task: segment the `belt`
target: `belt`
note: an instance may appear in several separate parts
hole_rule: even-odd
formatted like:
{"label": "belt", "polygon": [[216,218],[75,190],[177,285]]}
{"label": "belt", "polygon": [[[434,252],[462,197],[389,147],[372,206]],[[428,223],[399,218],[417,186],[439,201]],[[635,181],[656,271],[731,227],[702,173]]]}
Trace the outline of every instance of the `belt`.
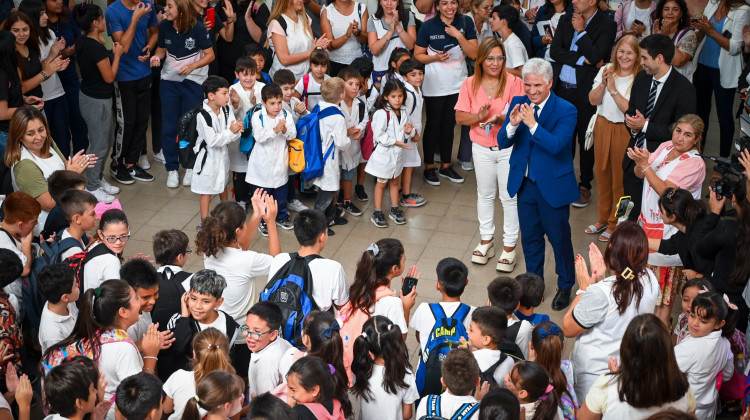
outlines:
{"label": "belt", "polygon": [[560,86],[566,89],[575,89],[577,88],[577,84],[573,84],[560,80],[559,82]]}

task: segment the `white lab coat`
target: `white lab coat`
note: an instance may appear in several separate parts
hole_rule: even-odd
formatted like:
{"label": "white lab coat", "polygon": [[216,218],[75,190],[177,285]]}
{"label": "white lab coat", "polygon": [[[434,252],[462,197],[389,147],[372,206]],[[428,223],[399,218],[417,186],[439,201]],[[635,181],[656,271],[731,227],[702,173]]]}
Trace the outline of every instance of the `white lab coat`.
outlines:
{"label": "white lab coat", "polygon": [[[236,119],[243,121],[247,112],[251,109],[253,105],[251,101],[249,92],[245,90],[239,81],[229,88],[237,92],[240,99],[238,108],[233,110]],[[247,156],[239,151],[240,146],[240,142],[234,142],[229,145],[230,167],[230,171],[242,173],[247,172]],[[253,88],[253,93],[256,99],[256,104],[261,104],[261,90],[266,84],[256,81]]]}
{"label": "white lab coat", "polygon": [[[423,139],[422,120],[423,98],[421,90],[419,91],[407,82],[404,83],[407,91],[404,103],[404,107],[408,116],[409,122],[414,125],[415,133],[420,135],[420,139]],[[419,154],[419,150],[418,143],[413,141],[408,141],[406,144],[414,148],[410,150],[404,149],[404,167],[417,167],[421,166],[421,158]]]}
{"label": "white lab coat", "polygon": [[345,117],[347,129],[353,127],[361,129],[359,137],[349,137],[351,141],[349,145],[340,150],[341,168],[348,171],[357,168],[361,160],[361,152],[360,141],[364,136],[367,123],[369,120],[366,104],[364,108],[364,116],[360,116],[360,104],[366,103],[359,98],[355,98],[352,103],[351,110],[343,100],[339,105]]}
{"label": "white lab coat", "polygon": [[[378,178],[389,179],[394,179],[400,176],[403,169],[404,161],[404,153],[405,149],[394,144],[398,141],[404,142],[413,137],[414,129],[408,135],[404,131],[404,125],[410,122],[406,111],[402,106],[401,113],[401,121],[392,110],[380,109],[373,114],[371,126],[373,133],[373,139],[375,148],[365,168],[366,172]],[[385,116],[388,111],[389,117]]]}
{"label": "white lab coat", "polygon": [[[345,118],[339,115],[333,115],[320,120],[320,130],[322,145],[322,153],[324,157],[330,146],[334,144],[336,149],[341,150],[348,146],[351,142],[347,135],[346,122]],[[324,163],[324,167],[322,176],[313,180],[313,184],[324,191],[338,191],[340,187],[340,164],[339,153],[334,149],[330,156]],[[321,100],[318,104],[321,111],[326,108],[336,105]]]}
{"label": "white lab coat", "polygon": [[[282,111],[274,118],[269,116],[264,106],[260,111],[252,115],[252,127],[255,144],[253,149],[249,156],[245,181],[254,186],[269,188],[280,188],[288,182],[288,164],[289,157],[287,141],[296,138],[296,129],[291,115]],[[286,133],[274,133],[273,129],[281,120],[285,120]]]}
{"label": "white lab coat", "polygon": [[[207,125],[203,116],[199,113],[196,118],[196,126],[198,137],[194,150],[199,151],[196,159],[191,186],[191,192],[199,194],[212,195],[224,192],[229,180],[229,158],[228,145],[240,139],[241,131],[233,134],[228,127],[235,121],[235,117],[229,106],[219,111],[219,116],[209,107],[207,98],[203,102],[203,108],[212,116],[212,127]],[[199,149],[204,142],[207,146],[204,150]],[[207,160],[202,165],[204,154]]]}

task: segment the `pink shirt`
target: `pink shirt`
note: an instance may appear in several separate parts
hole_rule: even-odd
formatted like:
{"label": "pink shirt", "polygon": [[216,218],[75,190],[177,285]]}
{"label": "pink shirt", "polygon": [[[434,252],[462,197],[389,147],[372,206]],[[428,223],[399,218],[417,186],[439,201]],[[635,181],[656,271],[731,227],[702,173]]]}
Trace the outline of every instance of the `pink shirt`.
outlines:
{"label": "pink shirt", "polygon": [[[705,176],[705,162],[701,159],[689,159],[685,153],[679,159],[685,161],[678,164],[668,176],[666,180],[674,184],[680,188],[687,190],[695,195],[696,191],[700,192]],[[656,151],[650,154],[649,162],[651,165],[664,149],[671,150],[673,147],[671,140],[660,144]]]}
{"label": "pink shirt", "polygon": [[[478,113],[480,107],[489,102],[491,103],[488,119],[497,114],[506,114],[509,110],[507,109],[513,97],[525,95],[522,80],[516,76],[506,73],[506,81],[504,90],[500,97],[490,100],[489,95],[485,92],[484,87],[480,87],[475,94],[473,87],[474,76],[468,77],[462,84],[455,110],[474,114]],[[470,129],[470,139],[474,142],[485,147],[489,147],[498,146],[497,137],[502,124],[498,124],[493,126],[487,135],[484,129],[479,127],[479,124],[473,124]]]}

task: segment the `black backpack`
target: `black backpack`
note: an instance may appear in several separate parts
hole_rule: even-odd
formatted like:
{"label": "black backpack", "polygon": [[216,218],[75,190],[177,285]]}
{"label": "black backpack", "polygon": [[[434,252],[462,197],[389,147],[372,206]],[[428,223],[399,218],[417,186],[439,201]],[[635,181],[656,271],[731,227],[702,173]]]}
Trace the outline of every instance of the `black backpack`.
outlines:
{"label": "black backpack", "polygon": [[167,266],[162,272],[158,281],[159,287],[159,298],[154,305],[151,314],[153,323],[158,323],[160,331],[167,330],[167,323],[172,315],[181,311],[181,300],[183,295],[186,291],[181,284],[193,274],[183,271],[175,273]]}
{"label": "black backpack", "polygon": [[519,321],[507,328],[505,339],[498,345],[498,349],[505,355],[507,355],[513,358],[515,363],[516,362],[525,360],[525,357],[519,346],[515,342],[515,341],[523,321]]}
{"label": "black backpack", "polygon": [[[88,248],[67,258],[64,262],[74,269],[76,274],[76,280],[81,291],[85,291],[84,276],[84,267],[87,262],[96,257],[109,253],[115,255],[105,244],[101,243]],[[76,302],[77,306],[81,301],[80,299]]]}
{"label": "black backpack", "polygon": [[[197,115],[202,115],[208,126],[212,128],[212,120],[211,116],[203,107],[203,102],[181,116],[178,122],[178,134],[177,132],[179,162],[182,167],[189,169],[194,168],[198,154],[208,146],[203,141],[197,153],[194,149],[198,139],[197,124]],[[228,120],[229,107],[222,107],[225,120]],[[201,170],[208,155],[204,154],[201,166]]]}
{"label": "black backpack", "polygon": [[319,308],[312,297],[313,281],[309,266],[310,262],[321,257],[317,255],[302,257],[297,253],[289,253],[290,259],[269,281],[260,296],[260,301],[267,301],[275,303],[281,309],[283,316],[281,328],[281,336],[296,347],[302,346],[301,333],[304,320],[308,313]]}
{"label": "black backpack", "polygon": [[496,370],[508,357],[507,353],[501,352],[501,356],[498,361],[489,367],[485,371],[481,371],[479,375],[482,383],[486,382],[489,383],[491,388],[494,389],[498,387],[499,385],[495,379],[494,374]]}

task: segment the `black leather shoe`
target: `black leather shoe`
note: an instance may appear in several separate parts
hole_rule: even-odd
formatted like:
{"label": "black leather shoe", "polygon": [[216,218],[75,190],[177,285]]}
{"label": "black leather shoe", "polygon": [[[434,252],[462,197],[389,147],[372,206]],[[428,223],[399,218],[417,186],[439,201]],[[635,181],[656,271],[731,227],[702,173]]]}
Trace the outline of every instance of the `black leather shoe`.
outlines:
{"label": "black leather shoe", "polygon": [[570,297],[571,289],[564,290],[562,289],[558,289],[556,294],[552,302],[552,309],[556,311],[560,311],[564,309],[569,306],[570,302]]}

